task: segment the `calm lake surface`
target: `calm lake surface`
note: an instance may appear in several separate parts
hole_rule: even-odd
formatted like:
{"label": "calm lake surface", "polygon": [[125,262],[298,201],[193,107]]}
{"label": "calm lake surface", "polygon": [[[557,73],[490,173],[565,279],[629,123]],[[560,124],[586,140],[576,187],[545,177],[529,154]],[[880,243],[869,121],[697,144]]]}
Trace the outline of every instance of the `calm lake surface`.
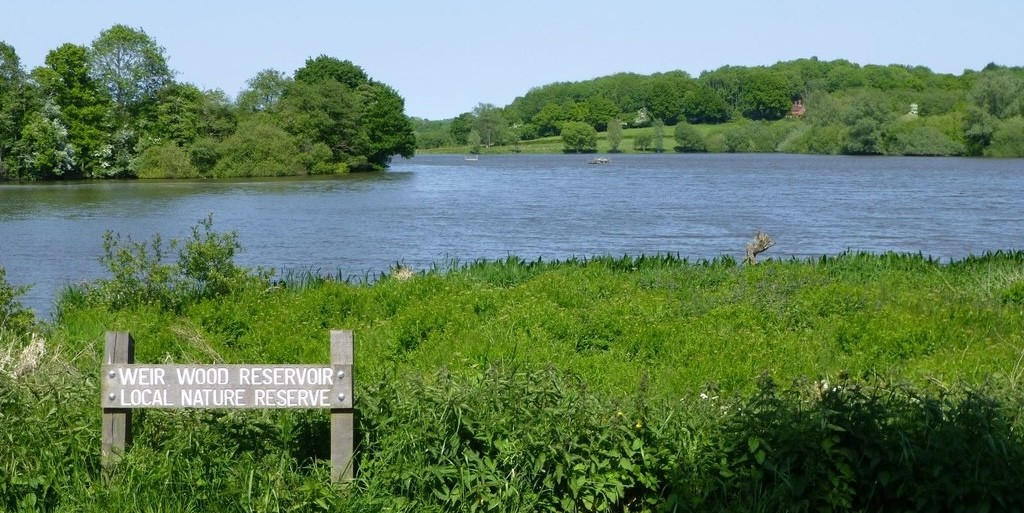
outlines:
{"label": "calm lake surface", "polygon": [[22,301],[45,317],[50,311],[57,292],[65,285],[101,277],[102,234],[108,230],[145,241],[158,232],[165,239],[188,236],[192,226],[212,212],[216,231],[236,230],[245,249],[237,259],[242,265],[336,274],[354,278],[374,277],[398,262],[420,269],[437,264],[519,256],[527,260],[671,253],[694,260],[729,255],[742,259],[745,245],[759,229],[768,232],[778,243],[762,257],[803,258],[853,251],[921,253],[948,260],[996,250],[1024,248],[1024,160],[807,156],[797,155],[668,155],[612,155],[610,164],[590,165],[588,156],[568,155],[483,156],[473,163],[457,155],[430,155],[395,161],[388,172],[331,178],[228,181],[110,182],[62,184],[0,185],[0,261],[10,283],[34,285]]}

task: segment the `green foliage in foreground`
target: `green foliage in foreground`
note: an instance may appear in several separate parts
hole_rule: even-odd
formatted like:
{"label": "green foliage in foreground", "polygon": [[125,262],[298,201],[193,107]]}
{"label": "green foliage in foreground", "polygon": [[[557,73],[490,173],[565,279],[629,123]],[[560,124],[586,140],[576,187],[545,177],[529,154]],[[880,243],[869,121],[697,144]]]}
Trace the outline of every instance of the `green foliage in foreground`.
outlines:
{"label": "green foliage in foreground", "polygon": [[[353,511],[802,511],[1011,510],[1024,508],[1024,392],[1024,252],[998,253],[945,264],[914,255],[848,254],[808,261],[771,261],[742,267],[729,258],[691,263],[672,256],[601,258],[561,262],[481,261],[412,273],[395,271],[369,284],[309,276],[273,281],[257,272],[213,273],[231,262],[234,240],[196,231],[191,252],[222,264],[204,266],[187,259],[169,272],[207,284],[202,293],[133,296],[95,293],[125,286],[138,275],[122,270],[170,266],[150,253],[110,260],[111,279],[62,296],[56,322],[40,337],[4,337],[0,361],[0,434],[12,457],[0,458],[0,509],[34,511],[285,511],[292,510]],[[326,362],[329,328],[355,330],[358,479],[347,487],[329,485],[327,413],[320,411],[139,411],[135,419],[135,444],[104,483],[99,466],[98,374],[104,330],[130,330],[137,341],[137,362]]]}

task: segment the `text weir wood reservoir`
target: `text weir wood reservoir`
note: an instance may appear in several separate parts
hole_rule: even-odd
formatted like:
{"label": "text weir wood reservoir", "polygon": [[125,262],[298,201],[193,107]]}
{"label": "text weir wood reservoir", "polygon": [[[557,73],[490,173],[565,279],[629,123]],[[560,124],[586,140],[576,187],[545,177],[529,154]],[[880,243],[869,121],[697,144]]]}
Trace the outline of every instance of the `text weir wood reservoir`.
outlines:
{"label": "text weir wood reservoir", "polygon": [[221,365],[164,365],[111,364],[102,366],[102,399],[104,408],[352,408],[352,365],[255,365],[243,364]]}

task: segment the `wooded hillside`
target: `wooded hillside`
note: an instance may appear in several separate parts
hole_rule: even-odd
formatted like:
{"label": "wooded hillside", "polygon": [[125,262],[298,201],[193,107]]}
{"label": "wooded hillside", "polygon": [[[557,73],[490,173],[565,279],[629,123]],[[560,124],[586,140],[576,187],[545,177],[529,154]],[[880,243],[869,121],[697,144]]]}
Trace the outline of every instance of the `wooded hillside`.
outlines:
{"label": "wooded hillside", "polygon": [[[471,112],[443,122],[416,121],[419,146],[425,148],[454,145],[472,145],[477,137],[481,146],[501,145],[560,135],[565,124],[583,122],[602,132],[612,123],[627,127],[644,127],[658,124],[677,125],[677,151],[779,151],[799,153],[853,154],[1024,156],[1024,68],[1011,68],[990,64],[981,71],[966,71],[959,76],[936,73],[925,67],[896,65],[860,65],[843,60],[822,61],[812,57],[763,67],[724,66],[695,78],[681,71],[643,75],[624,73],[577,82],[552,83],[533,89],[504,107],[482,104]],[[680,136],[687,124],[722,125],[721,130],[700,130],[701,140],[695,141]]]}

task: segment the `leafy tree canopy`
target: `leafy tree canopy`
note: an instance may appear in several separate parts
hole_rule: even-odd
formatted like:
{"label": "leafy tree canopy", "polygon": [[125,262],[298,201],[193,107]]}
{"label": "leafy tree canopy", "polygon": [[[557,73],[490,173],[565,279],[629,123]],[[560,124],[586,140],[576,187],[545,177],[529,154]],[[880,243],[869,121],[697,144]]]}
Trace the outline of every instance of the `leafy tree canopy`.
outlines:
{"label": "leafy tree canopy", "polygon": [[264,112],[274,110],[293,80],[278,70],[266,69],[261,71],[247,82],[248,88],[240,93],[237,102],[240,109],[244,112]]}
{"label": "leafy tree canopy", "polygon": [[122,115],[127,111],[138,106],[143,102],[154,98],[159,89],[171,82],[173,75],[166,62],[165,49],[160,46],[143,31],[119,24],[103,31],[97,39],[93,41],[90,54],[91,58],[91,69],[95,79],[106,87]]}
{"label": "leafy tree canopy", "polygon": [[565,151],[579,153],[596,151],[597,145],[597,134],[595,129],[587,123],[574,121],[564,123],[561,133]]}
{"label": "leafy tree canopy", "polygon": [[295,72],[295,80],[308,83],[315,83],[327,80],[334,80],[344,85],[350,89],[354,89],[370,81],[369,77],[362,68],[347,60],[342,60],[324,55],[321,55],[315,58],[307,60],[304,66]]}

